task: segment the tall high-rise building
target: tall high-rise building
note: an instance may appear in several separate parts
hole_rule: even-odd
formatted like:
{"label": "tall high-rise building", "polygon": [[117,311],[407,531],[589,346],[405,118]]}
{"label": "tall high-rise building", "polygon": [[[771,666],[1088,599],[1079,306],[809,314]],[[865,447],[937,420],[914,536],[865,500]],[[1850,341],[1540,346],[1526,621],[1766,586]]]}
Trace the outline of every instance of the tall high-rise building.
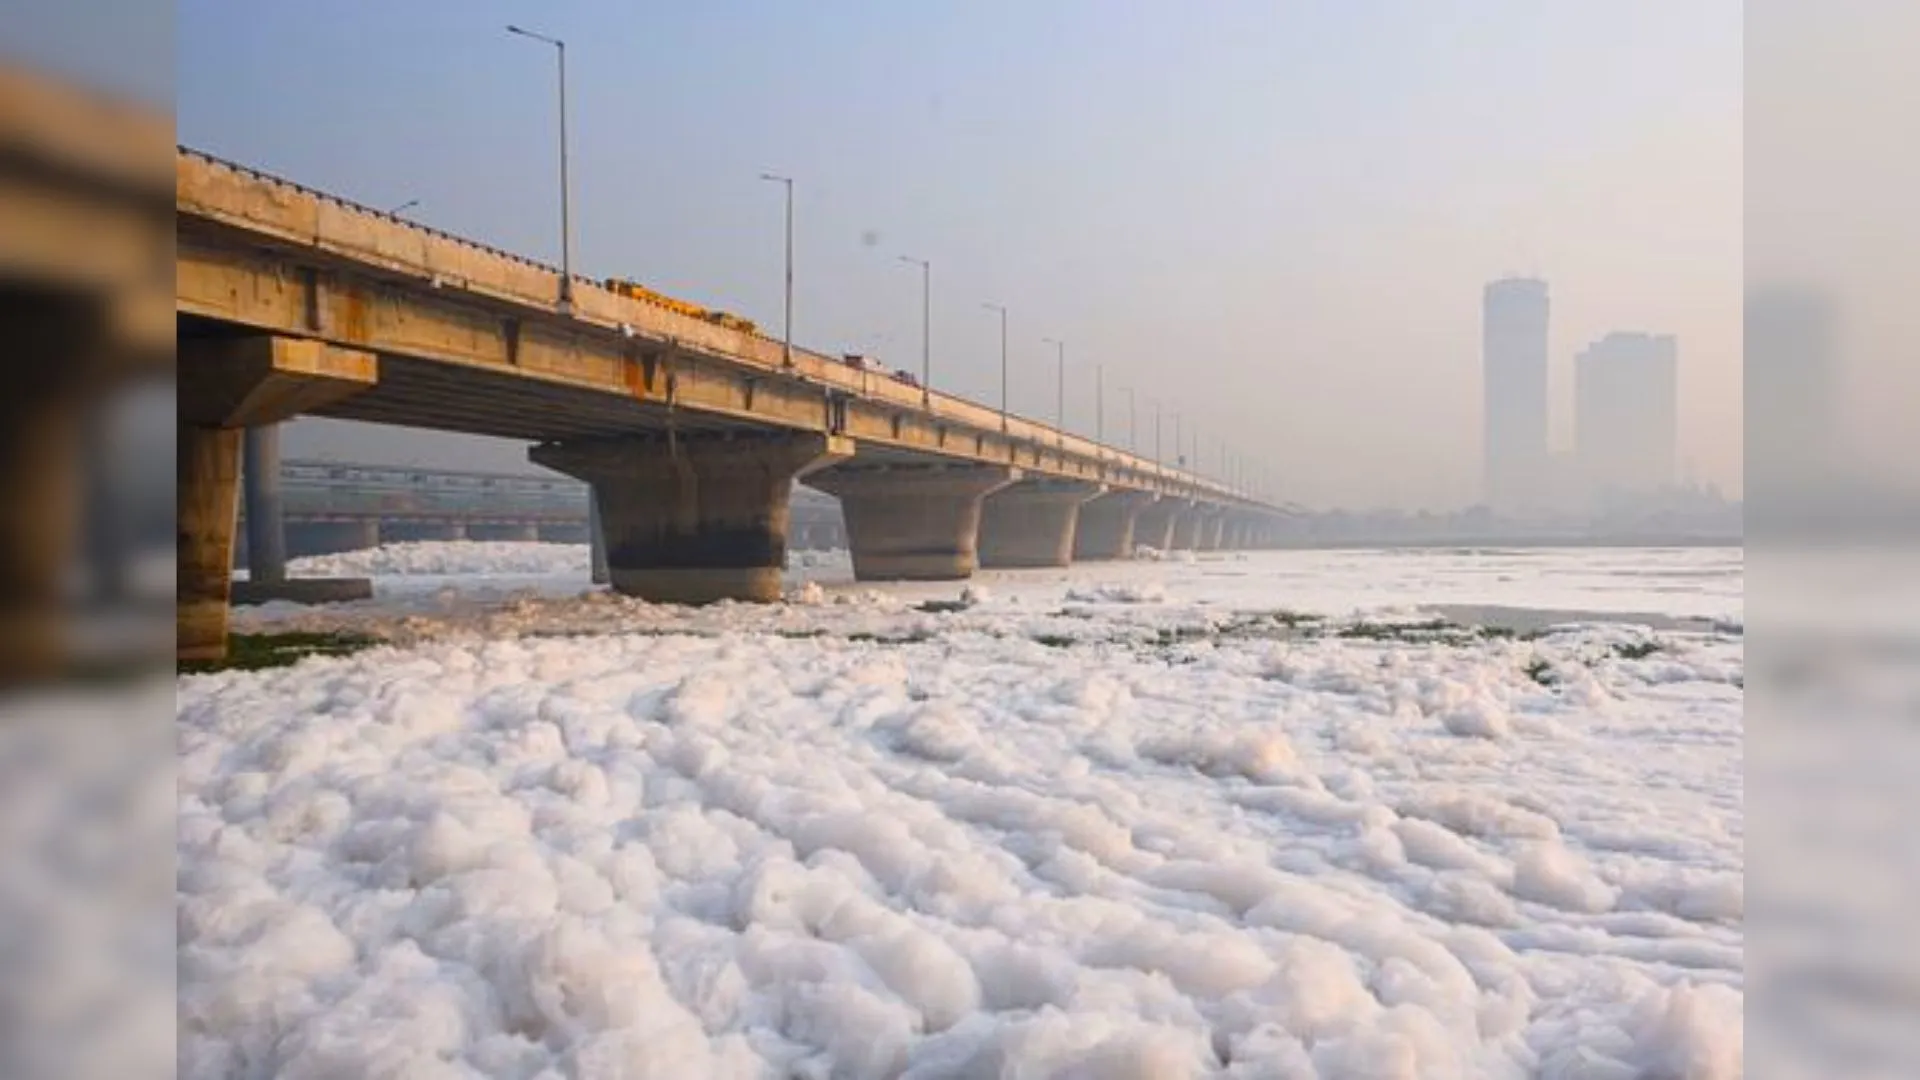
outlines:
{"label": "tall high-rise building", "polygon": [[1547,284],[1539,279],[1509,278],[1487,284],[1483,296],[1483,500],[1496,510],[1508,511],[1538,506],[1545,500],[1549,472],[1548,429],[1548,341],[1549,301]]}
{"label": "tall high-rise building", "polygon": [[1601,499],[1653,494],[1674,484],[1677,450],[1677,343],[1673,335],[1615,332],[1597,340],[1577,357],[1575,367],[1575,447],[1580,470],[1591,494]]}

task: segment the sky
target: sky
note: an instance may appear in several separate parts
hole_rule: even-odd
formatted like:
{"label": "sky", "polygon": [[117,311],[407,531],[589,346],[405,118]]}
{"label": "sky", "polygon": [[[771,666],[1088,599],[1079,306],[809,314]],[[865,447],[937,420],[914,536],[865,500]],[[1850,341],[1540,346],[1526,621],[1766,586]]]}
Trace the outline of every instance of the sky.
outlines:
{"label": "sky", "polygon": [[1200,466],[1216,469],[1222,442],[1261,463],[1281,497],[1311,506],[1452,508],[1479,496],[1480,296],[1484,282],[1513,272],[1544,276],[1551,284],[1556,443],[1571,446],[1571,358],[1610,329],[1676,333],[1681,347],[1681,461],[1689,476],[1738,492],[1741,478],[1742,16],[1738,1],[1543,3],[1514,0],[1157,4],[1078,0],[897,4],[730,2],[651,6],[599,0],[287,4],[180,0],[177,11],[180,142],[379,207],[421,200],[409,214],[436,227],[557,263],[559,243],[553,51],[503,30],[515,22],[567,41],[576,269],[623,277],[779,327],[782,199],[763,171],[796,178],[796,341],[822,351],[871,353],[899,367],[919,365],[920,281],[902,253],[933,261],[933,383],[991,403],[998,399],[998,323],[984,301],[1009,307],[1013,411],[1050,420],[1058,406],[1051,336],[1067,342],[1067,425],[1093,435],[1095,365],[1104,369],[1108,441],[1130,442],[1126,387],[1135,391],[1140,449],[1152,451],[1155,402],[1169,455],[1175,422],[1201,435]]}

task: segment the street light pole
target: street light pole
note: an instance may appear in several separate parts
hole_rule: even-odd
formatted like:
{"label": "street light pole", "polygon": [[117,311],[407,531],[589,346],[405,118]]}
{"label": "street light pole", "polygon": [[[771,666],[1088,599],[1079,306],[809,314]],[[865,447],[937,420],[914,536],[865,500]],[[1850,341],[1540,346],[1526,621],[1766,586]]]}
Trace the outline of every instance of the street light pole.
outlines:
{"label": "street light pole", "polygon": [[1134,387],[1129,386],[1124,388],[1129,404],[1129,453],[1137,455],[1139,451],[1137,416],[1137,401]]}
{"label": "street light pole", "polygon": [[1155,417],[1154,434],[1154,462],[1157,467],[1162,465],[1162,404],[1157,398],[1154,402]]}
{"label": "street light pole", "polygon": [[923,287],[923,315],[922,319],[923,341],[922,372],[923,406],[930,404],[930,261],[903,255],[899,258],[904,262],[918,266],[921,271]]}
{"label": "street light pole", "polygon": [[1043,342],[1056,345],[1057,363],[1057,392],[1056,415],[1056,430],[1060,443],[1064,445],[1065,426],[1064,421],[1065,382],[1064,375],[1064,341],[1052,338],[1042,338]]}
{"label": "street light pole", "polygon": [[998,312],[1000,318],[1001,360],[1001,393],[1000,397],[1001,425],[1003,432],[1009,430],[1008,415],[1008,360],[1007,309],[1003,306],[992,303],[983,303],[984,308]]}
{"label": "street light pole", "polygon": [[563,312],[571,312],[573,298],[570,253],[571,234],[570,223],[570,187],[568,170],[565,46],[563,41],[513,25],[507,25],[508,32],[554,46],[557,52],[559,93],[559,162],[561,195],[562,261],[559,304]]}
{"label": "street light pole", "polygon": [[1104,446],[1104,363],[1096,363],[1096,443]]}
{"label": "street light pole", "polygon": [[387,211],[389,216],[397,216],[409,209],[418,206],[422,200],[415,198],[407,201]]}
{"label": "street light pole", "polygon": [[793,248],[793,180],[787,177],[763,172],[760,179],[785,185],[785,267],[783,333],[783,366],[793,367],[792,336],[792,322],[794,275]]}

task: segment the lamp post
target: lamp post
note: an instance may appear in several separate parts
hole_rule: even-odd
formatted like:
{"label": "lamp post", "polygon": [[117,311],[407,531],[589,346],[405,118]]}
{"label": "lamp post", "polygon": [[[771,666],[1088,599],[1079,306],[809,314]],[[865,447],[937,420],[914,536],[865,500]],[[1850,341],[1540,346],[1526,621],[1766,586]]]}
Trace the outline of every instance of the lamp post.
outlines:
{"label": "lamp post", "polygon": [[1001,425],[1003,432],[1008,431],[1008,363],[1007,310],[1004,306],[988,302],[982,305],[985,309],[997,312],[1000,318],[1001,364],[1001,393],[1000,397]]}
{"label": "lamp post", "polygon": [[418,206],[422,200],[415,198],[407,201],[387,211],[389,216],[397,216],[409,209]]}
{"label": "lamp post", "polygon": [[1064,341],[1052,338],[1042,338],[1043,342],[1056,345],[1057,369],[1056,433],[1061,445],[1064,445],[1065,426],[1064,421],[1065,382],[1064,375]]}
{"label": "lamp post", "polygon": [[559,303],[562,312],[570,312],[572,308],[572,281],[570,255],[570,186],[568,172],[565,46],[563,41],[513,25],[507,25],[507,32],[555,46],[558,62],[559,140],[559,159],[561,198],[562,260]]}
{"label": "lamp post", "polygon": [[1096,443],[1104,447],[1104,363],[1096,363]]}
{"label": "lamp post", "polygon": [[1155,418],[1154,431],[1154,462],[1157,467],[1162,465],[1162,443],[1161,439],[1162,427],[1162,404],[1157,398],[1154,402],[1154,414]]}
{"label": "lamp post", "polygon": [[1122,389],[1127,394],[1129,418],[1129,438],[1128,443],[1129,453],[1137,455],[1139,451],[1137,423],[1137,402],[1134,388],[1130,386]]}
{"label": "lamp post", "polygon": [[903,255],[899,257],[902,262],[918,266],[921,271],[923,289],[922,320],[922,329],[923,347],[921,380],[923,392],[923,407],[930,404],[930,261]]}
{"label": "lamp post", "polygon": [[761,180],[783,184],[785,191],[785,260],[783,334],[783,366],[793,367],[792,338],[792,322],[794,278],[793,253],[793,180],[789,177],[763,172]]}

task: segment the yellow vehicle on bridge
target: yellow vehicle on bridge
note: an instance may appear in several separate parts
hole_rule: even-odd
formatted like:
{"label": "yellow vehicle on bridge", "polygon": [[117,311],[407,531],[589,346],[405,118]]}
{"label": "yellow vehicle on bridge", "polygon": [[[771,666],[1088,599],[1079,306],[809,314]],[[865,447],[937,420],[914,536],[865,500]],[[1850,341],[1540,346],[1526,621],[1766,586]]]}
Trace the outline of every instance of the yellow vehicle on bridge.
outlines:
{"label": "yellow vehicle on bridge", "polygon": [[711,310],[701,306],[667,296],[629,279],[609,278],[604,283],[605,287],[616,294],[709,322],[730,329],[753,333],[758,333],[757,324],[742,317],[725,312]]}

